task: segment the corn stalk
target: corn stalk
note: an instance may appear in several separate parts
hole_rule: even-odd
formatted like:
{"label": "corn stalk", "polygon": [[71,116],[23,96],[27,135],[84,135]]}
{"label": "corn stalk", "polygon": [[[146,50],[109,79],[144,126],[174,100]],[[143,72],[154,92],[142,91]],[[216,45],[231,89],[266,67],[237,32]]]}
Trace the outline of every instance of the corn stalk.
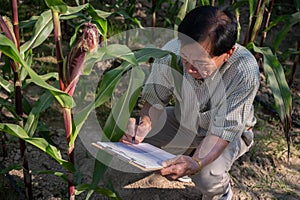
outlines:
{"label": "corn stalk", "polygon": [[[74,46],[71,51],[64,66],[64,59],[62,54],[61,35],[59,12],[53,9],[52,10],[56,50],[56,54],[58,66],[60,89],[73,97],[74,92],[80,76],[82,72],[86,55],[87,52],[92,51],[97,48],[99,41],[99,33],[95,25],[91,23],[86,23],[84,28],[82,37],[78,41]],[[74,132],[72,126],[73,122],[72,109],[70,108],[63,107],[63,114],[66,136],[67,143],[68,149],[68,161],[73,164],[75,163],[74,152],[74,143],[70,144],[71,138]],[[69,194],[69,199],[75,199],[75,191],[74,174],[70,172],[68,176]]]}
{"label": "corn stalk", "polygon": [[[1,16],[0,19],[0,29],[6,36],[8,38],[14,43],[18,51],[20,51],[19,33],[19,29],[18,24],[19,26],[18,15],[18,6],[16,0],[11,0],[12,6],[13,27],[8,20],[4,20]],[[22,83],[20,79],[20,68],[21,70],[20,64],[16,62],[12,59],[9,59],[10,65],[12,69],[14,78],[14,82],[15,104],[15,111],[17,116],[16,119],[21,127],[23,127],[23,121],[22,116],[23,118],[22,97]],[[28,199],[33,199],[32,190],[32,186],[31,173],[29,167],[26,150],[26,145],[24,139],[19,139],[21,157],[23,160],[22,164],[23,168],[24,181],[25,189],[25,194]]]}
{"label": "corn stalk", "polygon": [[264,46],[264,43],[267,36],[267,32],[266,30],[269,25],[272,12],[275,0],[271,0],[271,1],[268,6],[268,8],[266,12],[266,16],[267,14],[266,19],[264,25],[264,29],[263,34],[261,38],[260,46]]}

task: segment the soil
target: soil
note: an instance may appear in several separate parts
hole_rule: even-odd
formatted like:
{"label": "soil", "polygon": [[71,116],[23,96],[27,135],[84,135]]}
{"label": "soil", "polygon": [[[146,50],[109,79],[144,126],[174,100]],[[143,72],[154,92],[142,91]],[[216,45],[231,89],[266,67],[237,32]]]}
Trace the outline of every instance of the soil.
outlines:
{"label": "soil", "polygon": [[[300,74],[298,69],[292,88],[293,98],[293,124],[290,132],[292,136],[291,147],[291,153],[289,161],[287,159],[287,146],[285,140],[282,126],[277,115],[268,106],[272,100],[272,96],[270,90],[264,86],[265,79],[262,75],[262,85],[255,101],[255,114],[258,121],[254,128],[255,138],[254,146],[244,155],[234,163],[230,172],[231,178],[231,184],[234,195],[233,200],[254,199],[261,199],[265,200],[276,199],[296,200],[300,199],[300,117]],[[99,186],[105,188],[109,188],[115,192],[123,199],[163,200],[167,199],[182,200],[180,199],[193,200],[201,199],[202,196],[198,188],[192,183],[185,183],[177,181],[171,181],[155,172],[139,173],[128,173],[109,168]],[[33,146],[29,145],[27,147],[30,168],[32,171],[33,191],[34,199],[60,200],[68,198],[67,183],[57,176],[50,174],[43,174],[41,171],[51,170],[64,172],[61,166],[50,157]],[[23,173],[21,167],[22,160],[20,154],[18,140],[7,135],[8,139],[7,148],[8,155],[5,157],[1,150],[0,159],[1,174],[0,179],[0,199],[24,199]],[[58,108],[58,106],[55,102],[41,117],[42,121],[48,126],[49,130],[48,135],[61,151],[64,158],[66,159],[66,145],[62,114]],[[75,162],[80,172],[82,172],[75,177],[83,183],[90,183],[94,166],[94,157],[87,151],[79,138],[76,142]],[[24,92],[31,102],[35,102],[41,91],[33,85]],[[94,193],[90,199],[106,200],[108,197]],[[8,111],[2,110],[1,114],[3,118],[9,116]],[[82,193],[75,198],[77,199],[85,199],[86,193]],[[3,170],[11,167],[7,172]]]}

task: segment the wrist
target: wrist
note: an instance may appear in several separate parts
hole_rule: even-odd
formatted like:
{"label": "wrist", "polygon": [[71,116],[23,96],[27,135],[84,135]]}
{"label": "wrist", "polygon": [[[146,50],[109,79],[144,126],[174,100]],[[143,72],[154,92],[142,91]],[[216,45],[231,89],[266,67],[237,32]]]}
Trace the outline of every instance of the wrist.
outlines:
{"label": "wrist", "polygon": [[195,162],[197,166],[197,170],[191,175],[195,175],[201,172],[202,168],[202,164],[201,160],[196,158],[192,158]]}

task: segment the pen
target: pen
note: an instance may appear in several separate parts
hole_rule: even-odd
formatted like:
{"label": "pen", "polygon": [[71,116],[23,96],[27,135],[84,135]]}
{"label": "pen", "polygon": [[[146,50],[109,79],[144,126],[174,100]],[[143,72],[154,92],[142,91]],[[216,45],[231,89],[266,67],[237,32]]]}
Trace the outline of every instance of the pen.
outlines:
{"label": "pen", "polygon": [[139,126],[140,118],[139,116],[137,119],[136,117],[136,124],[134,132],[134,136],[132,138],[132,144],[136,143],[135,142],[135,140],[138,124]]}

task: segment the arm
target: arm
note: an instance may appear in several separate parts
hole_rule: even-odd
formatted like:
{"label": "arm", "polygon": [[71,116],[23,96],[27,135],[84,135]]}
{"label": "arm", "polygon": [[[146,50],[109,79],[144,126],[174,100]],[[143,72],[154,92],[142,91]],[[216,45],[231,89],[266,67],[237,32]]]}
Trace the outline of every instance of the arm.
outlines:
{"label": "arm", "polygon": [[152,66],[151,72],[143,88],[142,97],[146,101],[142,108],[140,112],[140,121],[137,127],[135,118],[130,118],[125,133],[121,139],[122,142],[128,143],[132,143],[132,137],[135,136],[135,143],[139,143],[143,141],[143,140],[150,131],[152,126],[155,126],[156,123],[163,111],[163,107],[167,105],[173,93],[172,76],[169,65],[171,56],[167,56],[161,59],[156,59]]}

